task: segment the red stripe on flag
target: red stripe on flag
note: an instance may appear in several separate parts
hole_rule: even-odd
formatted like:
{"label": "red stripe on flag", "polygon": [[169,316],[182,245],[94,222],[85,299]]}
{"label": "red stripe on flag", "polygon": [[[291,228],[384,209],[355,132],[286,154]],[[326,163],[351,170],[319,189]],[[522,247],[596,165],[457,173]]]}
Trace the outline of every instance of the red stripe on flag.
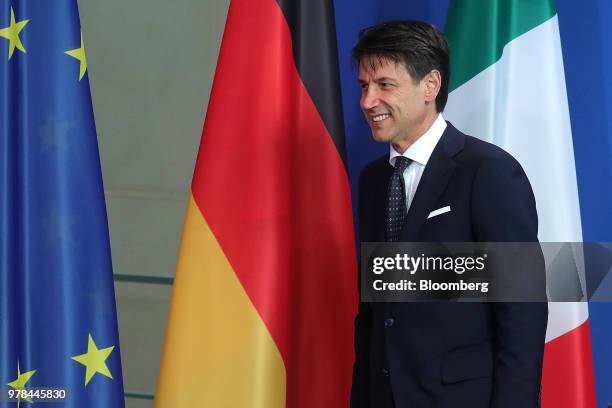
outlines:
{"label": "red stripe on flag", "polygon": [[357,299],[356,268],[349,184],[341,158],[299,76],[293,59],[290,32],[281,10],[275,1],[232,0],[229,12],[192,186],[193,196],[249,296],[271,333],[282,355],[287,375],[287,407],[339,407],[348,405],[351,380],[353,325]]}
{"label": "red stripe on flag", "polygon": [[596,404],[592,358],[590,343],[590,329],[588,320],[581,325],[567,333],[547,343],[545,349],[542,388],[542,408],[595,408]]}

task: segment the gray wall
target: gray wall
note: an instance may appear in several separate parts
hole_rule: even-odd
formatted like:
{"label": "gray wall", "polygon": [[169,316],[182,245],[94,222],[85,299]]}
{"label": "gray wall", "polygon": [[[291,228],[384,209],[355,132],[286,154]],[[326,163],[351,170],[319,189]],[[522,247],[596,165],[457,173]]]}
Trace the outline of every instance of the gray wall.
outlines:
{"label": "gray wall", "polygon": [[[104,180],[112,249],[114,274],[120,275],[115,284],[117,301],[126,403],[126,407],[150,407],[157,376],[171,290],[170,284],[152,283],[152,277],[173,277],[189,188],[226,16],[229,0],[186,1],[148,0],[79,0],[81,23],[88,61],[88,71],[93,101]],[[143,394],[143,398],[137,398],[135,394]],[[133,282],[143,278],[146,282]]]}

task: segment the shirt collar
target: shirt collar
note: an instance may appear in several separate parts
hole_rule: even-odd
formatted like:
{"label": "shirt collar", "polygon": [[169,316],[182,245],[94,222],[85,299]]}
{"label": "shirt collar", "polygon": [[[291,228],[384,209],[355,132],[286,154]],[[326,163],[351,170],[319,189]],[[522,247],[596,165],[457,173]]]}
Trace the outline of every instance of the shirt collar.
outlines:
{"label": "shirt collar", "polygon": [[426,165],[434,149],[441,137],[447,126],[446,122],[440,112],[434,122],[428,130],[402,154],[398,153],[390,144],[390,153],[389,162],[393,167],[395,164],[396,157],[403,156],[424,166]]}

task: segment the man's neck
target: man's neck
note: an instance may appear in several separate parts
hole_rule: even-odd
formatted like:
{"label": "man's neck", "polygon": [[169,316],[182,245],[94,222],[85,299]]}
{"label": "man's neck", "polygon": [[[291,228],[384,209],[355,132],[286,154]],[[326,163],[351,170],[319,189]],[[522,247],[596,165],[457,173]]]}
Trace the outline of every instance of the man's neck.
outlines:
{"label": "man's neck", "polygon": [[435,111],[431,112],[433,113],[428,114],[418,127],[404,137],[403,139],[396,143],[392,143],[393,148],[399,153],[402,154],[413,144],[425,134],[431,127],[438,117],[439,113]]}

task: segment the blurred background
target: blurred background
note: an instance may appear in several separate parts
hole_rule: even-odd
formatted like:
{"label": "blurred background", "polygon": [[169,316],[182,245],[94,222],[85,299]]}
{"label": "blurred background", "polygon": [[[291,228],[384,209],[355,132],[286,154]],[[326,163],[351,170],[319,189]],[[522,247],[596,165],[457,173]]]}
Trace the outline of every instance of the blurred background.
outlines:
{"label": "blurred background", "polygon": [[82,29],[88,58],[88,71],[93,101],[103,173],[111,241],[127,407],[151,407],[159,365],[169,302],[187,198],[227,12],[229,1],[196,1],[169,2],[162,0],[125,2],[118,0],[100,1],[84,0],[79,2]]}

